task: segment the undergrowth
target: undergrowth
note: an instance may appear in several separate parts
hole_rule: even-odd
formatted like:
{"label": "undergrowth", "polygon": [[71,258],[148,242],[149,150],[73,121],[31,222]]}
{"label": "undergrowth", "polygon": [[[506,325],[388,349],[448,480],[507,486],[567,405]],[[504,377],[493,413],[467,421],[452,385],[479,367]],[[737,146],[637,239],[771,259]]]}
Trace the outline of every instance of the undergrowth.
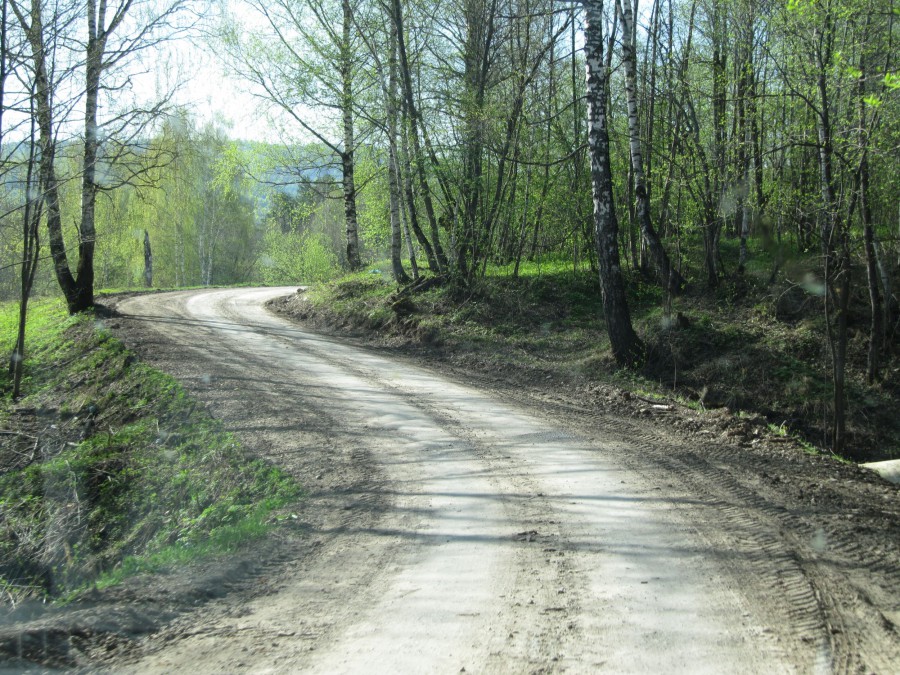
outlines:
{"label": "undergrowth", "polygon": [[[307,319],[368,332],[379,340],[440,349],[442,357],[488,372],[501,372],[539,387],[545,380],[566,381],[574,388],[598,381],[701,408],[723,407],[761,415],[810,447],[827,447],[827,431],[831,410],[830,371],[821,302],[791,278],[803,278],[803,260],[796,260],[773,281],[773,266],[760,253],[744,274],[727,277],[715,291],[694,279],[683,295],[667,300],[656,285],[632,272],[628,285],[633,321],[647,348],[647,363],[640,372],[621,371],[614,362],[603,325],[601,296],[596,274],[565,261],[523,264],[515,278],[509,268],[488,268],[488,275],[464,288],[447,283],[416,293],[402,293],[385,275],[362,272],[311,289],[307,295]],[[850,456],[857,461],[900,457],[900,422],[894,413],[898,396],[897,360],[885,360],[883,380],[873,386],[864,382],[868,309],[862,286],[850,320],[851,338],[848,369]]]}
{"label": "undergrowth", "polygon": [[[268,532],[280,509],[300,498],[300,489],[282,470],[247,455],[235,439],[193,401],[174,379],[142,363],[105,329],[101,318],[90,313],[70,318],[59,301],[32,302],[28,327],[23,398],[10,400],[11,383],[5,369],[0,374],[0,531],[0,589],[12,603],[27,597],[59,598],[93,585],[109,585],[136,571],[155,571],[202,557],[228,552]],[[0,305],[0,351],[7,359],[13,344],[17,306]]]}

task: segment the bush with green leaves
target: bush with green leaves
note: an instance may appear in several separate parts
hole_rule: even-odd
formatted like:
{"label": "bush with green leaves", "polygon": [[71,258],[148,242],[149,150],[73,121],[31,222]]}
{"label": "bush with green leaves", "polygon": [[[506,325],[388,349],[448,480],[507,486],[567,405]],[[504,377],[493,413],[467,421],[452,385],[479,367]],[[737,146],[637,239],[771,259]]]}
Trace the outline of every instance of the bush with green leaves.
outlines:
{"label": "bush with green leaves", "polygon": [[261,263],[262,276],[266,284],[275,285],[325,281],[335,277],[339,271],[338,259],[332,249],[331,242],[324,234],[312,232],[283,231],[273,224],[269,228],[266,234],[264,244],[264,253]]}

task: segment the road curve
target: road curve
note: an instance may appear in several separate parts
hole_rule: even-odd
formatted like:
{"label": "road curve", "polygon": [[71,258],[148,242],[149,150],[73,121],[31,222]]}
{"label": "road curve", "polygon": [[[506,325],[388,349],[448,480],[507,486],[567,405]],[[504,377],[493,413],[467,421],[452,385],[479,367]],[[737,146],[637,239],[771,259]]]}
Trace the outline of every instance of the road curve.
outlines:
{"label": "road curve", "polygon": [[[618,464],[622,440],[593,440],[471,387],[381,355],[305,331],[263,309],[263,302],[297,288],[210,290],[139,296],[118,302],[119,313],[146,326],[147,341],[170,348],[182,376],[193,390],[206,388],[233,412],[230,422],[249,445],[290,469],[303,466],[304,457],[325,448],[335,467],[306,468],[311,503],[329,503],[333,515],[309,527],[316,552],[283,564],[277,583],[237,606],[227,598],[184,619],[165,636],[150,637],[136,656],[115,669],[145,672],[479,673],[484,672],[700,672],[761,673],[828,670],[828,644],[817,629],[799,639],[778,622],[792,612],[774,593],[761,599],[767,580],[736,581],[719,544],[692,519],[692,500]],[[366,474],[349,490],[328,479],[346,468]]]}

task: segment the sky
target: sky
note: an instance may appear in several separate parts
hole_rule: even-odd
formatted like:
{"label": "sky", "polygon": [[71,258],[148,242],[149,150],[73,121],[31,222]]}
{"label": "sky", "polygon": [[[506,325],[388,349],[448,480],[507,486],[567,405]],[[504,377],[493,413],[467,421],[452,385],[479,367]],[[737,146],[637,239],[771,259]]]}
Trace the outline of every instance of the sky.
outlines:
{"label": "sky", "polygon": [[[242,140],[271,141],[279,134],[269,122],[258,98],[249,93],[247,83],[229,72],[227,66],[209,45],[198,39],[180,38],[152,59],[152,64],[142,64],[139,68],[145,72],[132,74],[135,95],[140,99],[150,101],[158,97],[156,91],[169,89],[174,85],[178,85],[174,101],[190,109],[200,124],[216,120],[223,122],[229,137]],[[228,7],[234,14],[236,20],[251,29],[255,19],[241,2],[225,2],[217,7]],[[206,18],[212,25],[216,22],[216,16],[212,14]]]}
{"label": "sky", "polygon": [[192,45],[190,52],[190,72],[186,73],[187,81],[176,96],[177,102],[190,106],[200,123],[218,119],[226,122],[226,131],[231,138],[243,140],[272,141],[275,131],[268,122],[264,112],[260,107],[258,99],[246,91],[246,84],[236,77],[227,73],[224,65],[220,63],[204,49]]}
{"label": "sky", "polygon": [[[105,82],[113,87],[106,100],[101,99],[101,117],[118,115],[124,108],[153,106],[163,95],[175,89],[174,103],[190,109],[200,125],[215,120],[220,121],[231,138],[243,140],[277,141],[279,134],[269,122],[257,99],[248,92],[246,83],[228,72],[225,64],[216,55],[213,49],[201,40],[181,37],[139,53],[136,58],[125,62],[124,70],[113,71],[106,76]],[[79,136],[83,128],[83,103],[78,102],[56,120],[61,137]],[[27,113],[8,108],[4,112],[4,140],[18,139],[28,134]],[[28,93],[19,87],[17,78],[8,78],[6,100],[10,106],[24,106]],[[61,85],[55,99],[66,102],[80,93],[83,84],[82,74]],[[249,27],[253,25],[253,19],[242,5],[235,2],[236,18]],[[119,89],[127,77],[131,87]],[[218,0],[217,7],[222,7],[227,0]],[[207,20],[214,21],[214,15]]]}

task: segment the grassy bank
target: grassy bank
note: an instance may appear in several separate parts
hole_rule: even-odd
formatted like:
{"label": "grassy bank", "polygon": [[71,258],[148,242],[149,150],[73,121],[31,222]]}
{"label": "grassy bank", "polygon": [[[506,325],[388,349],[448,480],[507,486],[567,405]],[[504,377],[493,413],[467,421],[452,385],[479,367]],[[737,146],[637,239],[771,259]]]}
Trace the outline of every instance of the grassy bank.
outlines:
{"label": "grassy bank", "polygon": [[[343,330],[361,331],[382,344],[403,345],[461,367],[496,374],[524,386],[588,389],[602,382],[646,397],[672,399],[697,408],[730,408],[736,415],[762,417],[774,432],[798,436],[810,446],[826,446],[825,432],[831,408],[830,368],[820,299],[782,275],[779,282],[769,283],[771,268],[763,263],[725,282],[714,292],[695,282],[666,309],[661,290],[635,275],[630,279],[629,288],[633,320],[648,349],[647,366],[635,373],[616,368],[602,322],[602,305],[597,277],[587,269],[573,269],[571,263],[526,265],[515,279],[506,269],[495,269],[467,289],[445,284],[414,293],[401,293],[385,274],[359,273],[312,289],[283,309],[305,320]],[[871,386],[864,383],[869,315],[863,287],[850,320],[849,397],[850,456],[857,460],[900,458],[900,423],[894,411],[900,394],[900,364],[895,356],[884,364],[884,380]]]}
{"label": "grassy bank", "polygon": [[[10,396],[11,385],[5,367],[0,374],[0,593],[13,603],[26,597],[61,598],[86,587],[106,585],[136,571],[153,570],[228,551],[266,533],[281,508],[299,499],[300,490],[285,473],[244,453],[238,443],[198,406],[172,378],[143,364],[104,328],[102,317],[94,315],[68,317],[60,301],[41,301],[32,304],[27,341],[23,397],[14,402]],[[6,362],[14,344],[16,305],[0,305],[0,354]]]}

